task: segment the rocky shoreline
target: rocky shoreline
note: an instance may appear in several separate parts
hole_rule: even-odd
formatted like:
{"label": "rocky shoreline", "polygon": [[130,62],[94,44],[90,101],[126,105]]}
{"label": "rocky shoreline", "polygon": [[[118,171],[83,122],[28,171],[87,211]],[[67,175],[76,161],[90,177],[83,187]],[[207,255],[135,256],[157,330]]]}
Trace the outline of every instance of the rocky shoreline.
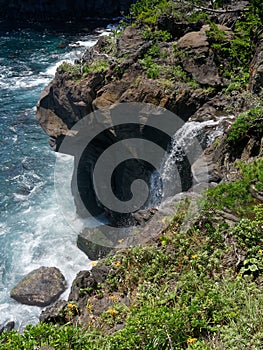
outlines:
{"label": "rocky shoreline", "polygon": [[[261,158],[263,154],[263,143],[262,132],[252,124],[243,136],[232,145],[227,141],[230,126],[239,114],[254,107],[257,96],[263,86],[262,33],[258,36],[249,69],[249,89],[241,91],[229,88],[231,77],[227,77],[220,71],[228,66],[228,57],[223,57],[219,63],[215,50],[214,38],[211,34],[211,27],[203,20],[192,23],[176,20],[168,15],[161,15],[157,22],[157,31],[167,31],[169,37],[167,41],[145,36],[145,29],[140,25],[127,27],[121,34],[108,37],[102,37],[94,47],[84,55],[82,60],[74,66],[65,64],[59,67],[53,80],[43,91],[37,106],[37,118],[44,131],[51,137],[50,143],[54,150],[60,151],[61,143],[78,121],[98,109],[108,108],[117,103],[129,103],[133,102],[150,103],[164,108],[176,114],[185,122],[202,122],[210,120],[218,121],[221,129],[220,136],[204,150],[203,156],[208,168],[208,177],[205,188],[236,179],[239,175],[235,162],[238,159],[244,161]],[[75,325],[98,324],[100,316],[115,305],[116,300],[123,305],[129,307],[133,299],[133,291],[125,292],[100,292],[108,277],[114,278],[122,264],[116,260],[112,266],[103,260],[89,271],[80,271],[71,287],[71,291],[67,301],[59,300],[42,312],[40,321],[62,325],[69,322]],[[101,259],[114,250],[92,244],[82,231],[78,238],[78,246],[93,260]],[[150,233],[146,230],[143,236],[148,238],[140,244],[158,246],[160,238],[170,224],[158,218],[158,212],[151,224]],[[165,217],[171,216],[176,205],[187,198],[194,199],[199,196],[198,185],[203,190],[204,182],[197,182],[194,191],[192,186],[184,193],[180,193],[169,198],[170,204],[166,208]],[[220,15],[220,23],[224,22],[224,26],[217,23],[215,31],[223,31],[225,40],[230,42],[233,38],[232,24],[240,17],[240,11]],[[100,146],[103,150],[123,136],[114,127],[109,136],[100,138]],[[119,197],[128,191],[125,182],[130,183],[130,171],[115,174],[115,183],[121,183]],[[223,209],[218,215],[230,226],[239,221],[238,217]],[[88,206],[92,202],[93,210],[101,209],[92,193],[87,200]],[[251,186],[251,194],[257,201],[262,202],[262,193]],[[202,160],[198,159],[192,171],[202,174]],[[124,319],[110,328],[110,333],[119,330],[124,326]],[[148,211],[139,214],[134,222],[141,222]],[[214,130],[213,126],[204,131],[205,135],[213,134]],[[179,67],[174,73],[175,79],[171,77],[170,68]],[[89,181],[85,185],[89,190],[93,186],[89,175]],[[130,135],[138,135],[131,129],[124,132]],[[117,257],[122,255],[121,245],[117,251]],[[101,122],[110,125],[111,121],[106,118]],[[113,222],[118,224],[118,218],[111,215]],[[140,174],[140,168],[137,168],[135,175]],[[155,75],[158,67],[163,68]],[[245,259],[240,251],[241,261]],[[154,64],[149,64],[149,57]],[[238,262],[230,261],[232,265]]]}

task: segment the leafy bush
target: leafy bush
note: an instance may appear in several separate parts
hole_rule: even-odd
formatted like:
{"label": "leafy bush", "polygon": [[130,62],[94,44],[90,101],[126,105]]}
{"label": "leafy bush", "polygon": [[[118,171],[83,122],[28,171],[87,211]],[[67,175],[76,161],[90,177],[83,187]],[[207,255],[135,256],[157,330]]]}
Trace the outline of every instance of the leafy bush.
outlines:
{"label": "leafy bush", "polygon": [[108,61],[104,59],[99,59],[101,60],[97,60],[93,61],[90,65],[85,65],[83,69],[83,75],[84,77],[88,75],[87,74],[91,72],[94,73],[98,73],[105,72],[107,69],[109,65]]}
{"label": "leafy bush", "polygon": [[219,184],[219,185],[213,188],[208,189],[207,196],[208,201],[206,205],[208,209],[211,207],[214,209],[220,210],[227,209],[232,211],[240,215],[246,211],[248,206],[251,202],[252,198],[249,192],[249,184],[242,180],[238,180],[238,181],[226,183]]}
{"label": "leafy bush", "polygon": [[263,191],[263,160],[262,158],[258,158],[253,161],[248,163],[239,162],[238,161],[236,165],[238,169],[239,169],[241,173],[245,183],[251,184],[253,183],[255,187],[258,191]]}
{"label": "leafy bush", "polygon": [[217,186],[213,188],[208,189],[207,194],[207,201],[205,205],[206,209],[214,209],[219,210],[226,209],[238,214],[239,215],[246,215],[251,212],[250,207],[255,201],[252,197],[250,193],[250,187],[252,183],[258,191],[263,191],[263,162],[262,158],[258,158],[251,162],[247,163],[241,161],[237,161],[235,165],[238,172],[238,180],[232,182],[228,182],[222,183]]}
{"label": "leafy bush", "polygon": [[263,108],[261,107],[257,107],[241,114],[237,117],[235,121],[231,126],[229,130],[229,134],[227,140],[230,143],[235,143],[241,140],[246,134],[248,130],[252,127],[256,128],[259,132],[263,132]]}
{"label": "leafy bush", "polygon": [[171,10],[173,6],[173,1],[165,0],[140,0],[133,4],[132,3],[130,10],[130,14],[136,21],[141,22],[148,25],[153,26],[156,24],[157,19],[161,14],[166,13],[171,13]]}
{"label": "leafy bush", "polygon": [[58,67],[58,71],[62,73],[69,73],[71,79],[77,79],[81,78],[81,65],[79,64],[72,64],[68,62],[64,62]]}
{"label": "leafy bush", "polygon": [[147,29],[146,28],[142,34],[142,37],[147,40],[154,40],[158,41],[167,42],[171,40],[172,39],[172,35],[167,31],[161,30],[154,30],[154,31],[148,28]]}
{"label": "leafy bush", "polygon": [[65,350],[70,349],[75,350],[96,349],[100,349],[95,345],[93,348],[93,344],[99,343],[99,339],[103,337],[97,333],[88,333],[84,330],[80,328],[67,325],[63,326],[59,326],[51,324],[46,324],[40,323],[35,326],[27,326],[23,333],[12,331],[8,333],[4,333],[0,335],[0,348],[7,350],[29,350],[36,349],[41,346],[50,346],[60,350]]}

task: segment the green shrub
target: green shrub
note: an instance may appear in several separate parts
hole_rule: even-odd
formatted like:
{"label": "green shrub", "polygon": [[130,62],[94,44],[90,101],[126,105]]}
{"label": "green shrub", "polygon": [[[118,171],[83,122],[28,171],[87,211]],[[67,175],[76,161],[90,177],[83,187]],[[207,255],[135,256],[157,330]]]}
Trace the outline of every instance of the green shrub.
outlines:
{"label": "green shrub", "polygon": [[253,183],[255,187],[258,191],[263,191],[263,160],[262,158],[258,158],[253,161],[248,163],[239,162],[238,161],[236,165],[240,172],[241,172],[243,179],[245,183],[251,184]]}
{"label": "green shrub", "polygon": [[63,62],[58,68],[58,71],[62,73],[69,73],[71,79],[77,79],[81,78],[81,65],[79,64],[72,64],[67,62]]}
{"label": "green shrub", "polygon": [[261,107],[257,107],[241,114],[237,117],[235,121],[231,126],[229,130],[229,134],[227,140],[230,143],[236,143],[241,140],[245,136],[247,132],[252,126],[256,128],[259,132],[263,132],[263,108]]}
{"label": "green shrub", "polygon": [[246,252],[246,257],[242,264],[242,267],[240,271],[243,274],[253,274],[254,276],[258,276],[258,274],[263,272],[263,205],[258,205],[253,208],[254,218],[245,218],[240,221],[234,228],[232,232],[233,236],[237,238],[238,245]]}
{"label": "green shrub", "polygon": [[163,67],[153,61],[153,57],[147,54],[146,54],[143,59],[140,59],[139,62],[140,63],[142,67],[146,72],[147,77],[151,79],[157,79],[162,68]]}
{"label": "green shrub", "polygon": [[103,336],[98,333],[89,333],[79,327],[75,327],[67,325],[62,326],[40,323],[35,326],[27,326],[23,333],[12,331],[8,333],[4,333],[0,335],[0,349],[11,350],[31,350],[36,349],[41,346],[50,346],[60,350],[75,349],[73,350],[100,349],[95,344],[99,344],[100,340]]}
{"label": "green shrub", "polygon": [[219,210],[227,209],[232,211],[240,215],[246,211],[248,206],[251,202],[252,198],[249,192],[249,184],[242,180],[238,180],[238,181],[226,183],[219,184],[219,185],[213,188],[208,189],[207,194],[207,198],[208,202],[206,203],[207,208],[211,208]]}
{"label": "green shrub", "polygon": [[167,42],[171,40],[172,39],[172,35],[167,31],[161,30],[152,30],[148,28],[147,29],[146,28],[142,34],[142,37],[147,40],[154,40],[163,42]]}
{"label": "green shrub", "polygon": [[105,59],[99,59],[101,60],[97,60],[93,61],[90,65],[85,65],[83,69],[83,75],[84,77],[88,75],[87,74],[91,72],[94,73],[101,73],[106,71],[109,66],[109,62]]}
{"label": "green shrub", "polygon": [[165,0],[140,0],[130,6],[130,14],[136,21],[141,22],[148,25],[153,26],[156,24],[156,21],[159,16],[164,13],[171,13],[171,9],[173,8],[173,1]]}

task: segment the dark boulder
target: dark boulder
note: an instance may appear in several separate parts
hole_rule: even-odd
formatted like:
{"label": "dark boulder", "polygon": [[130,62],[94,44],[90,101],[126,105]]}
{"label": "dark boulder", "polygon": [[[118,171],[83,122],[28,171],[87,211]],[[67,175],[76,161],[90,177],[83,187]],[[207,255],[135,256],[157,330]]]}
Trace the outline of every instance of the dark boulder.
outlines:
{"label": "dark boulder", "polygon": [[15,325],[15,322],[13,321],[9,321],[11,322],[7,322],[5,325],[1,326],[0,327],[0,334],[4,332],[9,332],[14,329]]}
{"label": "dark boulder", "polygon": [[64,277],[58,269],[54,267],[41,267],[29,273],[16,287],[12,289],[10,296],[17,301],[23,304],[38,306],[46,306],[52,303],[57,300],[60,295],[65,291],[66,287],[66,282]]}
{"label": "dark boulder", "polygon": [[176,21],[174,17],[171,15],[164,14],[160,16],[159,16],[157,20],[157,26],[159,30],[162,30],[167,31],[171,34],[173,38],[177,38],[178,39],[188,33],[193,31],[197,31],[200,30],[203,24],[205,24],[200,21],[191,23],[186,21]]}
{"label": "dark boulder", "polygon": [[[42,311],[40,317],[40,321],[48,323],[64,324],[76,318],[82,317],[87,311],[87,305],[90,298],[96,294],[100,284],[104,282],[109,274],[110,268],[104,265],[99,266],[94,266],[91,271],[80,271],[77,275],[73,282],[71,287],[71,291],[68,298],[68,302],[59,300],[51,306]],[[75,306],[74,310],[71,309],[73,304]],[[99,313],[98,309],[95,313]]]}
{"label": "dark boulder", "polygon": [[112,248],[105,246],[99,244],[91,241],[89,237],[89,233],[86,231],[91,231],[86,229],[81,232],[78,236],[77,240],[77,244],[78,248],[82,251],[92,260],[98,260],[108,255],[112,250]]}
{"label": "dark boulder", "polygon": [[67,306],[67,302],[63,300],[59,300],[56,302],[51,306],[42,311],[41,315],[40,315],[39,319],[41,322],[59,324],[64,324],[65,322],[64,311]]}
{"label": "dark boulder", "polygon": [[79,302],[83,297],[90,296],[94,294],[97,288],[97,286],[105,281],[107,277],[109,272],[109,268],[107,266],[103,265],[101,266],[94,266],[91,271],[80,271],[77,275],[73,282],[71,287],[71,291],[68,298],[69,301],[75,301]]}

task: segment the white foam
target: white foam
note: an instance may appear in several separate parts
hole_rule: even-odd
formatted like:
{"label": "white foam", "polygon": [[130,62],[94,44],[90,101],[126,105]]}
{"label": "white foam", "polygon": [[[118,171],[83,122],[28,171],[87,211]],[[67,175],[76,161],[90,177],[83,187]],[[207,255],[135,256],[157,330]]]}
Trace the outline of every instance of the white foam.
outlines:
{"label": "white foam", "polygon": [[[74,202],[71,193],[69,180],[67,191],[66,212],[61,212],[55,193],[53,183],[52,164],[48,164],[51,173],[46,172],[39,169],[29,170],[25,167],[20,175],[12,174],[13,178],[9,178],[17,187],[9,197],[13,197],[12,212],[4,211],[0,221],[0,236],[5,244],[3,249],[8,252],[3,264],[0,268],[1,285],[0,292],[0,325],[11,320],[15,321],[17,329],[22,329],[27,323],[36,324],[42,308],[19,304],[9,297],[11,289],[28,273],[41,266],[56,266],[65,275],[69,288],[78,271],[91,268],[91,263],[87,256],[77,248],[76,242],[78,233],[83,224],[77,217],[75,213]],[[46,69],[39,73],[26,68],[24,72],[17,73],[8,67],[4,67],[5,71],[0,71],[0,88],[4,89],[23,90],[21,94],[17,95],[17,101],[23,101],[24,97],[28,98],[32,93],[39,90],[52,79],[58,66],[64,61],[72,63],[82,55],[87,48],[92,46],[97,42],[97,38],[84,36],[77,41],[70,52],[53,55],[48,57],[41,53],[40,61],[44,64],[48,63],[50,58],[51,64],[46,65]],[[45,158],[46,147],[35,143],[30,146],[33,158],[39,153],[39,147],[43,147],[43,164],[49,161]],[[70,179],[72,168],[65,165],[60,177]],[[67,298],[69,289],[60,297]],[[36,107],[30,108],[30,113],[35,111]],[[34,59],[37,63],[39,52]],[[16,127],[11,130],[16,133]],[[20,194],[18,188],[23,189]],[[29,110],[23,110],[24,114]],[[18,137],[15,133],[14,138]]]}
{"label": "white foam", "polygon": [[[11,290],[21,278],[33,270],[42,266],[54,266],[60,269],[66,279],[68,286],[67,290],[62,297],[67,298],[70,286],[77,273],[81,270],[90,269],[90,261],[86,255],[78,249],[76,244],[77,234],[72,228],[68,226],[58,207],[53,191],[47,194],[46,202],[41,204],[28,207],[21,212],[16,225],[20,226],[20,230],[16,229],[16,240],[12,242],[11,247],[12,262],[13,268],[9,275],[7,276],[8,282],[5,293],[1,298],[7,299],[7,303],[1,305],[0,324],[10,320],[16,321],[18,329],[29,323],[36,323],[41,309],[36,307],[19,305],[15,302],[11,302],[8,295]],[[24,201],[26,196],[20,195],[16,195],[19,200]],[[12,226],[9,226],[9,232],[6,233],[11,235]]]}
{"label": "white foam", "polygon": [[96,38],[95,38],[91,40],[80,40],[75,42],[71,44],[68,45],[71,47],[82,47],[89,48],[95,45],[98,39]]}

